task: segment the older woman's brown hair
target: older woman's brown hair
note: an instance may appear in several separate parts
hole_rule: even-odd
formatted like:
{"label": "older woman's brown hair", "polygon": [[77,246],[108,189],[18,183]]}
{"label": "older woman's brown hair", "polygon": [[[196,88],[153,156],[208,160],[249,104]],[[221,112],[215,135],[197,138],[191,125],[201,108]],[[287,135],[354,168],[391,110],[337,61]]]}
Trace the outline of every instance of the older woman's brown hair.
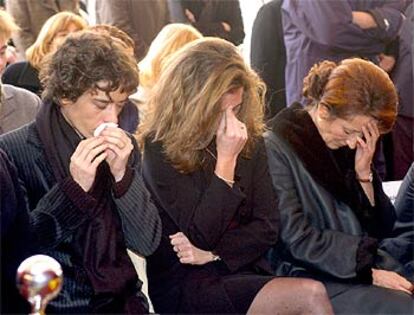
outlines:
{"label": "older woman's brown hair", "polygon": [[263,119],[264,85],[255,72],[244,62],[243,58],[235,46],[224,40],[216,38],[204,38],[189,43],[170,57],[167,62],[153,94],[148,101],[150,110],[148,117],[141,126],[139,130],[139,140],[143,146],[148,135],[154,140],[162,142],[165,153],[176,169],[184,173],[188,173],[200,168],[203,163],[203,152],[213,140],[222,114],[221,99],[225,93],[235,88],[243,87],[244,91],[241,107],[237,116],[246,126],[249,138],[242,152],[243,157],[249,157],[257,139],[261,136],[264,129]]}
{"label": "older woman's brown hair", "polygon": [[346,119],[356,115],[364,115],[374,117],[377,121],[380,132],[385,133],[391,130],[397,115],[398,96],[395,88],[387,73],[371,62],[357,58],[346,59],[337,64],[330,61],[324,61],[313,66],[304,80],[303,94],[307,100],[309,106],[314,106],[318,104],[325,105],[329,110],[333,118],[339,118]]}

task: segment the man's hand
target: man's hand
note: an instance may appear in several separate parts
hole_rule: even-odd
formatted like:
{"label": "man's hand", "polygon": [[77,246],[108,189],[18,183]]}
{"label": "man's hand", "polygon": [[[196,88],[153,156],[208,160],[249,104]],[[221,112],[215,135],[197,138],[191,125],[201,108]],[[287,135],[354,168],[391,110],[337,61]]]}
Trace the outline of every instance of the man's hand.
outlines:
{"label": "man's hand", "polygon": [[128,160],[131,153],[134,148],[131,139],[127,135],[122,129],[118,128],[109,127],[104,129],[101,134],[104,140],[107,145],[107,150],[105,151],[107,154],[106,161],[110,168],[111,172],[114,177],[116,182],[121,181],[125,173]]}
{"label": "man's hand", "polygon": [[89,138],[80,142],[75,151],[71,157],[69,167],[70,173],[74,181],[78,183],[85,192],[88,192],[92,186],[94,182],[97,168],[101,162],[107,158],[107,153],[104,151],[109,147],[104,141],[104,137],[95,137],[93,138]]}

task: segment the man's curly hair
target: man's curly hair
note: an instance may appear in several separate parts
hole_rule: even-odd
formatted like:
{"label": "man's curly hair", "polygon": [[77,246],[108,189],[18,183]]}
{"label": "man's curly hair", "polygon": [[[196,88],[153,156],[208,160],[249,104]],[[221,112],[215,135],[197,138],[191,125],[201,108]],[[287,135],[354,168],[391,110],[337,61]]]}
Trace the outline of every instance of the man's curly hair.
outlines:
{"label": "man's curly hair", "polygon": [[[120,89],[121,92],[131,94],[136,91],[139,83],[139,78],[138,67],[134,58],[128,54],[124,47],[108,35],[89,31],[83,31],[69,35],[57,52],[47,58],[44,63],[40,72],[40,77],[44,90],[42,96],[45,101],[51,100],[59,104],[59,100],[63,99],[67,99],[74,102],[87,91],[99,89],[108,93]],[[107,84],[102,85],[103,82]]]}

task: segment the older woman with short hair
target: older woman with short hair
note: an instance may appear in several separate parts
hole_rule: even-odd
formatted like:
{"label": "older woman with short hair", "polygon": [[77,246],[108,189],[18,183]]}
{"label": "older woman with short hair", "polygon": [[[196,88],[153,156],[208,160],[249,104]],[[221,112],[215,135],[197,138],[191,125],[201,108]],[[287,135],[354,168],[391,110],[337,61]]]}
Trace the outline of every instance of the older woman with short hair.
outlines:
{"label": "older woman with short hair", "polygon": [[395,219],[395,211],[390,201],[383,191],[380,180],[371,163],[379,136],[391,129],[396,119],[398,98],[395,88],[386,72],[370,62],[355,58],[344,60],[338,64],[328,61],[321,62],[313,67],[304,81],[303,94],[307,101],[307,108],[297,103],[282,111],[271,123],[271,131],[267,132],[265,139],[267,148],[269,167],[278,198],[278,205],[281,215],[281,242],[275,245],[270,256],[275,274],[287,276],[308,276],[325,282],[336,313],[410,313],[413,307],[412,294],[413,286],[411,282],[396,272],[398,264],[389,254],[380,249],[381,240],[391,236]]}

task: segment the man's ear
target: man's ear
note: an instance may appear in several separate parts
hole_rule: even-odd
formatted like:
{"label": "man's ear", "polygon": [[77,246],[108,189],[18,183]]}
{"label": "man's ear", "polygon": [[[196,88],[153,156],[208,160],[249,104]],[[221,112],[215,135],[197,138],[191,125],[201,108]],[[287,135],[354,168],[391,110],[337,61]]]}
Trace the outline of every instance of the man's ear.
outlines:
{"label": "man's ear", "polygon": [[72,104],[73,102],[66,98],[61,98],[59,102],[62,107]]}

